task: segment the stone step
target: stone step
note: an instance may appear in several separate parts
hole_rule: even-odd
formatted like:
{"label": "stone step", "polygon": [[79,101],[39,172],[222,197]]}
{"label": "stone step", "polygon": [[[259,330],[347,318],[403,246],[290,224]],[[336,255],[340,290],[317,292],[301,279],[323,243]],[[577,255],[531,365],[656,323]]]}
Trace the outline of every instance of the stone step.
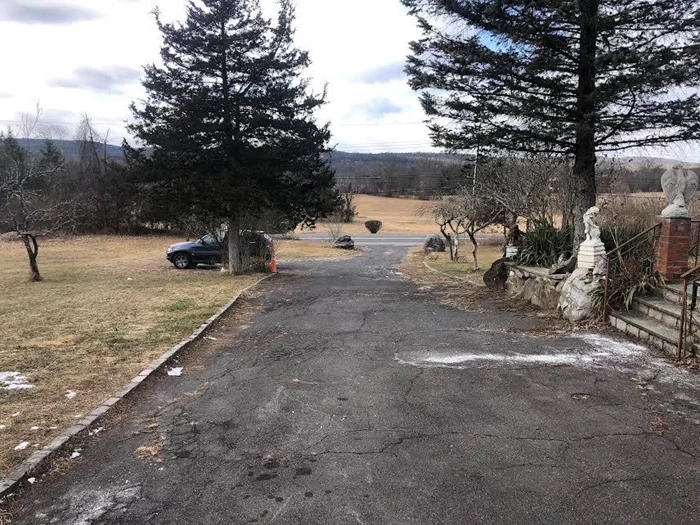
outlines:
{"label": "stone step", "polygon": [[[633,301],[632,306],[632,310],[651,317],[662,322],[668,326],[677,330],[680,328],[681,308],[681,304],[677,302],[672,302],[662,297],[651,296],[653,297],[636,297]],[[692,322],[698,332],[700,332],[700,299],[692,316]]]}
{"label": "stone step", "polygon": [[[682,296],[683,288],[682,284],[666,284],[661,288],[661,292],[664,298],[670,301],[678,304],[682,304]],[[688,298],[688,302],[690,302],[692,294],[692,285],[689,285],[687,294]],[[700,296],[700,288],[699,290],[699,298]]]}
{"label": "stone step", "polygon": [[[677,350],[679,331],[670,327],[658,320],[634,311],[617,311],[611,313],[609,317],[610,324],[618,329],[642,340],[650,345],[662,350],[670,355],[675,357]],[[695,344],[696,351],[700,346]]]}

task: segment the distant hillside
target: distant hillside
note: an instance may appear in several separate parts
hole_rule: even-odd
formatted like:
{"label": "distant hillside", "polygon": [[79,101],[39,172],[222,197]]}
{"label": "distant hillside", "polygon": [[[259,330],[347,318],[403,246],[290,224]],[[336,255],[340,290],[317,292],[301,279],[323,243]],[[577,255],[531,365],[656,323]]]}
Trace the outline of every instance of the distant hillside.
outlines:
{"label": "distant hillside", "polygon": [[[689,169],[696,170],[700,170],[700,163],[681,161],[675,159],[650,157],[621,157],[614,160],[619,167],[635,172],[654,169],[663,169],[664,171],[671,168],[676,165],[681,165]],[[606,165],[610,165],[612,159],[603,159],[600,164]]]}
{"label": "distant hillside", "polygon": [[[357,192],[377,193],[387,195],[398,194],[439,193],[443,191],[458,179],[464,157],[439,153],[390,153],[370,154],[335,151],[328,154],[336,173],[338,184],[343,188],[351,187]],[[67,160],[79,160],[80,142],[72,140],[55,140],[54,145],[62,151]],[[18,139],[19,144],[32,152],[38,152],[43,149],[45,141],[37,139]],[[122,147],[115,145],[107,144],[107,157],[120,159],[123,155]]]}
{"label": "distant hillside", "polygon": [[[75,140],[54,140],[53,143],[63,154],[67,160],[77,160],[79,157],[79,146],[80,142]],[[19,144],[26,149],[32,152],[39,152],[44,148],[45,140],[41,139],[25,139],[17,139]],[[121,146],[111,144],[107,144],[106,147],[107,156],[110,158],[120,158],[124,155]]]}
{"label": "distant hillside", "polygon": [[[412,195],[427,196],[449,193],[463,180],[462,166],[471,160],[465,156],[441,153],[355,153],[335,151],[328,155],[336,172],[337,184],[342,188],[352,187],[356,192],[385,195]],[[615,159],[601,159],[599,166],[599,192],[614,191],[661,191],[660,178],[664,171],[678,164],[700,172],[700,164],[664,158],[640,157],[623,157]],[[72,140],[55,140],[55,144],[68,160],[77,160],[79,156],[79,142]],[[39,139],[17,139],[21,145],[32,152],[39,152],[44,146],[44,141]],[[107,157],[120,159],[123,155],[121,145],[106,144]],[[615,176],[610,180],[608,173],[614,164]]]}

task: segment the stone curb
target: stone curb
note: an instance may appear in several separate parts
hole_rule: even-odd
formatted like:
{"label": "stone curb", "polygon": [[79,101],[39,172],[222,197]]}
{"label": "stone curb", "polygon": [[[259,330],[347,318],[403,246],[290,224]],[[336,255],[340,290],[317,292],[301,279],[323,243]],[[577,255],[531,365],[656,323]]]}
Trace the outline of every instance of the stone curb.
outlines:
{"label": "stone curb", "polygon": [[433,272],[448,278],[466,283],[472,286],[478,286],[477,283],[467,279],[440,271],[433,268],[428,264],[427,260],[424,260],[423,263],[426,268]]}
{"label": "stone curb", "polygon": [[208,328],[231,308],[243,294],[276,274],[268,274],[237,293],[234,297],[201,325],[187,338],[172,347],[158,358],[151,362],[148,367],[131,380],[121,391],[108,399],[101,405],[93,410],[77,424],[65,430],[48,445],[34,452],[13,472],[6,478],[0,480],[0,503],[16,489],[23,480],[40,467],[42,463],[64,446],[73,438],[84,431],[92,424],[107,413],[127,396],[149,376],[163,368],[171,358],[200,338]]}

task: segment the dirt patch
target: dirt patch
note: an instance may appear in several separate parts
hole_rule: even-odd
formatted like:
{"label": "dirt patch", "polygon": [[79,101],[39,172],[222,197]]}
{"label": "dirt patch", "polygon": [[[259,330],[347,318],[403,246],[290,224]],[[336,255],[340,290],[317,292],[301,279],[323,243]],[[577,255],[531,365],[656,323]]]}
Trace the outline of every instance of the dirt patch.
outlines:
{"label": "dirt patch", "polygon": [[159,435],[153,439],[150,443],[140,446],[133,452],[139,459],[148,460],[154,460],[159,459],[162,454],[164,448],[165,440],[163,436]]}
{"label": "dirt patch", "polygon": [[506,298],[502,298],[484,286],[480,286],[475,283],[460,281],[430,270],[424,266],[425,256],[421,249],[417,249],[410,252],[401,264],[399,268],[405,277],[421,285],[420,290],[433,296],[442,304],[463,310],[476,311],[484,311],[494,302],[500,302]]}

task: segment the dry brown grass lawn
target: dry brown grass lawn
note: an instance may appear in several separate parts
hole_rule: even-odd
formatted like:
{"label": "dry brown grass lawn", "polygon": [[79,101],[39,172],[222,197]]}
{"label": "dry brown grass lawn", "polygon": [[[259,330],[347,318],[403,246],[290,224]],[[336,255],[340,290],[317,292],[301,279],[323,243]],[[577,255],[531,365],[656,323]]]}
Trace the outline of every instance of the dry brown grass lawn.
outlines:
{"label": "dry brown grass lawn", "polygon": [[[73,424],[121,388],[151,361],[190,333],[241,289],[259,279],[259,275],[232,277],[215,270],[177,271],[164,259],[165,247],[181,239],[161,237],[129,238],[92,236],[43,241],[40,246],[39,263],[45,282],[27,283],[28,267],[23,244],[16,242],[0,243],[4,259],[0,271],[0,324],[3,336],[0,340],[0,372],[20,372],[35,387],[25,390],[0,390],[0,477],[39,447],[48,443],[63,429]],[[24,441],[30,442],[25,450],[15,451],[15,446]],[[72,400],[65,395],[70,391],[76,393]]]}
{"label": "dry brown grass lawn", "polygon": [[437,253],[430,254],[426,259],[427,264],[432,268],[438,271],[459,277],[473,282],[479,284],[483,284],[483,275],[486,270],[489,269],[494,261],[503,257],[503,251],[501,246],[480,246],[477,253],[480,270],[474,270],[470,244],[464,244],[460,246],[460,260],[456,262],[450,260],[449,252]]}

